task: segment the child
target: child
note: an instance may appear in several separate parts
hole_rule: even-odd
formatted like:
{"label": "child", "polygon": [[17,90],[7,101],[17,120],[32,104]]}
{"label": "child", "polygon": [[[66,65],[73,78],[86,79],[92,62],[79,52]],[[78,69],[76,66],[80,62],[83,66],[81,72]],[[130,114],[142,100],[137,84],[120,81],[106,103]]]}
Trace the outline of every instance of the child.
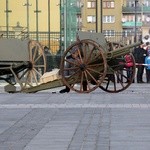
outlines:
{"label": "child", "polygon": [[150,83],[150,50],[147,51],[148,54],[145,59],[146,71],[146,77],[147,83]]}
{"label": "child", "polygon": [[[127,82],[129,82],[132,76],[132,68],[134,64],[133,65],[133,60],[130,54],[127,54],[124,56],[125,60],[125,66],[127,70]],[[131,81],[134,82],[134,81],[135,80]]]}

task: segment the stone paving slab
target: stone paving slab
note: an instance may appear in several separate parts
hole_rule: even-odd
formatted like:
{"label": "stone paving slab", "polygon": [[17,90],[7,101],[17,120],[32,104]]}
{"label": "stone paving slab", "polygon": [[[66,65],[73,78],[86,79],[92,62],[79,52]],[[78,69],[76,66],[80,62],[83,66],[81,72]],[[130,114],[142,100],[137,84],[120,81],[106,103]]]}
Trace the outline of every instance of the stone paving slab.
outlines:
{"label": "stone paving slab", "polygon": [[[19,93],[13,94],[9,94],[4,92],[1,85],[0,89],[0,150],[150,150],[150,89],[150,84],[132,84],[127,90],[116,94],[107,93],[98,89],[91,93],[87,94],[79,94],[71,91],[70,93],[64,94],[59,94],[58,92],[60,88],[42,91],[32,94]],[[57,94],[51,94],[54,90]]]}

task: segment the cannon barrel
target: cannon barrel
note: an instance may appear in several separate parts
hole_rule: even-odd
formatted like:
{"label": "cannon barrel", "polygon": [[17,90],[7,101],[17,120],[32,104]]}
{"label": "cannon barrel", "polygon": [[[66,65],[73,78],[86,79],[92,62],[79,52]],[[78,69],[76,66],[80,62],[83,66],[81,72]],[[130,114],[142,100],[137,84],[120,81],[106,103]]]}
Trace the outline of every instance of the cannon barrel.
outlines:
{"label": "cannon barrel", "polygon": [[134,47],[138,46],[142,44],[141,40],[140,42],[137,42],[133,44],[122,47],[109,52],[108,51],[106,55],[107,59],[115,58],[120,56],[124,56],[124,55],[129,53],[132,51],[130,49]]}

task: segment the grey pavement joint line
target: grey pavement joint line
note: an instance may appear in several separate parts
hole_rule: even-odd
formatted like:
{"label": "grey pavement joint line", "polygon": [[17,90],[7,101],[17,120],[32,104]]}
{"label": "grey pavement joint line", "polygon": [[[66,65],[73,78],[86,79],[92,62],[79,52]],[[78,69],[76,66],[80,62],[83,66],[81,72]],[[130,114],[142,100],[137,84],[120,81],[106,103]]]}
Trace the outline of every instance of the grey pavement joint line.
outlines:
{"label": "grey pavement joint line", "polygon": [[[103,109],[100,115],[99,126],[98,136],[96,142],[96,146],[95,150],[103,149],[107,149],[109,150],[110,148],[110,143],[111,145],[110,141],[111,127],[111,116],[112,114],[111,109]],[[104,132],[105,134],[105,135],[103,134]]]}
{"label": "grey pavement joint line", "polygon": [[140,109],[145,108],[149,109],[150,108],[150,104],[142,104],[138,103],[140,104],[0,104],[0,108],[12,109],[13,108],[20,109],[25,108],[32,109],[37,108],[41,109],[52,108],[138,108]]}
{"label": "grey pavement joint line", "polygon": [[[82,118],[81,119],[74,135],[70,144],[69,145],[69,146],[67,150],[72,150],[72,148],[76,145],[78,145],[78,149],[77,147],[78,150],[83,150],[85,142],[86,142],[87,133],[89,128],[92,121],[95,110],[92,109],[92,112],[90,114],[85,111]],[[80,132],[81,129],[79,128],[82,128],[82,132]],[[80,141],[77,140],[81,139],[80,140]]]}
{"label": "grey pavement joint line", "polygon": [[82,114],[82,116],[81,116],[77,127],[71,140],[68,146],[67,150],[69,150],[71,147],[72,141],[73,141],[79,127],[85,114],[86,108],[85,110]]}

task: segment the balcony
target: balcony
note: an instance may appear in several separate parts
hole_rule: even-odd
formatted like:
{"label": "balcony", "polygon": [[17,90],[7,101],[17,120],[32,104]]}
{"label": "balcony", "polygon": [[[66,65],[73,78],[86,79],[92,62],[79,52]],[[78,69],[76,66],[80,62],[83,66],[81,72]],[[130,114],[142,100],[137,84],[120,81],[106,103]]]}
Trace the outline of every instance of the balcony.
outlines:
{"label": "balcony", "polygon": [[144,21],[143,22],[143,27],[150,27],[150,22]]}
{"label": "balcony", "polygon": [[[129,27],[127,28],[131,27],[131,28],[135,27],[135,22],[131,21],[133,22],[124,22],[122,23],[122,27]],[[142,26],[142,22],[136,22],[136,26],[139,27],[141,27]]]}
{"label": "balcony", "polygon": [[[135,7],[122,7],[122,13],[135,13]],[[142,7],[136,7],[136,11],[137,13],[141,13],[142,11]]]}
{"label": "balcony", "polygon": [[[150,7],[145,6],[141,7],[143,6],[138,7],[140,6],[136,7],[136,13],[144,13],[142,14],[146,13],[150,13]],[[122,7],[122,13],[135,13],[135,7]]]}

